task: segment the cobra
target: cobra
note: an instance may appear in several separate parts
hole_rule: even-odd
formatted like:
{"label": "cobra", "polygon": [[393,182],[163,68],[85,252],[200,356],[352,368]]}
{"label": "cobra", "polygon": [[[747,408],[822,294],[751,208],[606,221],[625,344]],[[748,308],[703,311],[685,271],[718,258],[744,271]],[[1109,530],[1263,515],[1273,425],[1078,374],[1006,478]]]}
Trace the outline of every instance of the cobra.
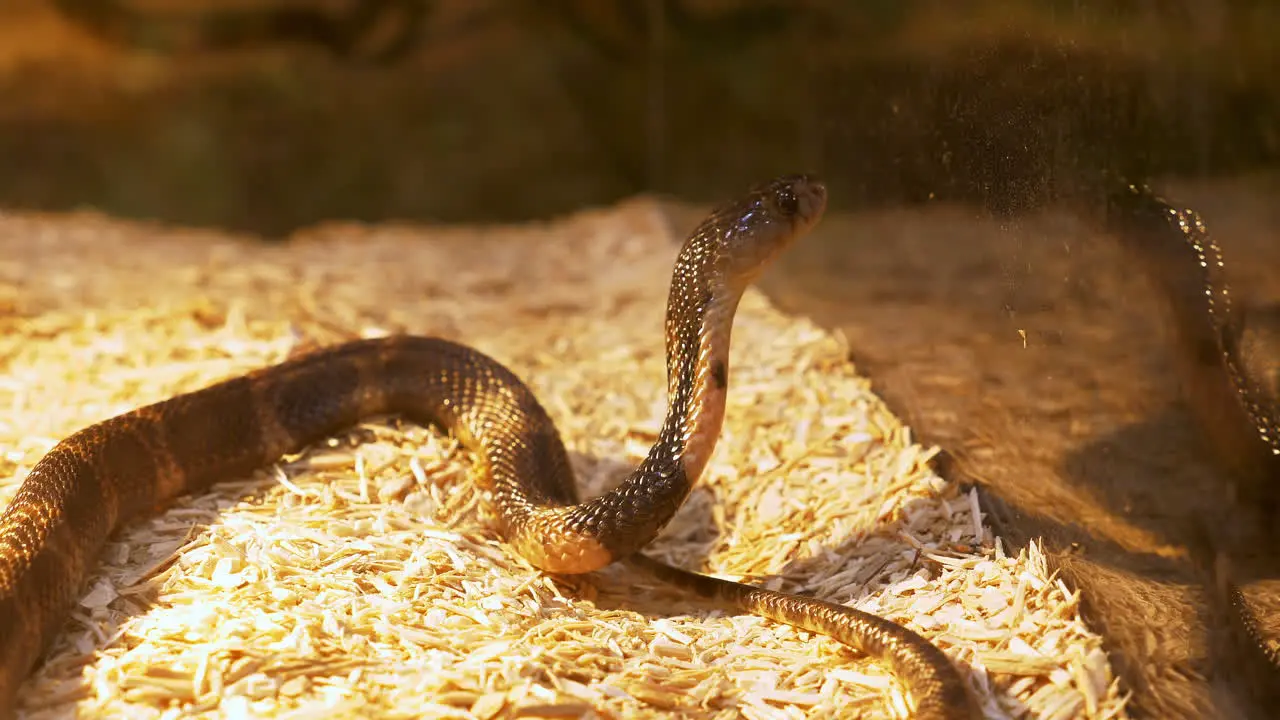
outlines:
{"label": "cobra", "polygon": [[31,471],[0,520],[0,707],[12,709],[16,691],[62,623],[109,535],[127,520],[217,480],[243,474],[375,414],[398,414],[418,423],[439,425],[456,435],[481,458],[503,535],[510,547],[540,569],[554,573],[585,573],[626,558],[658,577],[752,613],[834,637],[888,664],[905,681],[917,718],[950,719],[978,716],[965,683],[943,653],[919,635],[890,621],[837,604],[757,588],[671,568],[639,553],[672,518],[701,474],[715,446],[724,415],[731,327],[741,295],[772,259],[816,224],[826,208],[827,189],[813,177],[794,175],[777,178],[714,210],[683,243],[672,275],[666,319],[668,409],[660,434],[644,460],[617,488],[584,503],[579,500],[566,449],[550,417],[528,387],[504,365],[474,349],[435,337],[396,336],[341,344],[132,411],[78,431],[55,446]]}

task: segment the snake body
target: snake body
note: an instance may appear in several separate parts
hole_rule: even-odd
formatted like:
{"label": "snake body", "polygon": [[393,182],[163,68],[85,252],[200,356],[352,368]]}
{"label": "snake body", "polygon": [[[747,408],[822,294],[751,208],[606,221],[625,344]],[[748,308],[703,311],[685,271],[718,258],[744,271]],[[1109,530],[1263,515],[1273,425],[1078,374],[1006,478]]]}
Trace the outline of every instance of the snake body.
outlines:
{"label": "snake body", "polygon": [[645,459],[615,490],[580,503],[565,447],[547,411],[514,373],[479,351],[441,339],[406,336],[354,341],[331,347],[105,420],[63,440],[35,465],[0,520],[0,708],[13,709],[16,691],[64,620],[108,536],[124,522],[221,479],[241,475],[373,415],[392,413],[453,432],[482,459],[504,538],[514,550],[547,573],[584,573],[630,557],[642,568],[662,578],[751,612],[832,636],[888,663],[904,680],[919,718],[946,720],[978,716],[963,680],[944,654],[920,636],[892,622],[836,604],[754,588],[674,569],[637,553],[666,525],[686,498],[715,447],[724,415],[731,323],[743,292],[770,260],[817,222],[826,206],[826,187],[807,176],[785,176],[760,186],[714,211],[684,242],[673,272],[667,310],[668,412],[658,438]]}

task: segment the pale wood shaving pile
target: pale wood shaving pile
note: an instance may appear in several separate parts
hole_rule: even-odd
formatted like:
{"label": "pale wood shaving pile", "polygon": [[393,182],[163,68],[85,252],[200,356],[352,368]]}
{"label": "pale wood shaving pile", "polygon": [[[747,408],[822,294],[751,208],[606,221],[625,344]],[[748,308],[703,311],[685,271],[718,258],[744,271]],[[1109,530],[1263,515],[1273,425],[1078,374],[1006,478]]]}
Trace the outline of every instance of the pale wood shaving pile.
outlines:
{"label": "pale wood shaving pile", "polygon": [[[357,428],[130,526],[107,546],[103,564],[43,668],[25,685],[21,700],[25,717],[238,718],[397,717],[699,717],[703,718],[894,717],[905,712],[901,689],[885,671],[831,640],[749,616],[734,616],[619,565],[582,578],[548,578],[505,551],[468,455],[442,433],[389,419],[373,419]],[[656,202],[639,200],[538,226],[460,228],[323,226],[284,246],[87,216],[0,215],[0,473],[4,502],[54,442],[93,421],[283,359],[300,345],[396,331],[452,336],[495,356],[527,379],[566,437],[585,496],[607,488],[645,454],[666,408],[661,318],[675,244]],[[1076,597],[1048,573],[1035,545],[1011,558],[983,523],[976,497],[941,480],[929,466],[934,450],[918,445],[854,371],[840,338],[777,312],[754,290],[744,300],[734,331],[728,414],[721,442],[701,486],[649,552],[676,565],[850,604],[904,622],[957,658],[990,717],[1124,718],[1124,701],[1097,637],[1078,618]]]}

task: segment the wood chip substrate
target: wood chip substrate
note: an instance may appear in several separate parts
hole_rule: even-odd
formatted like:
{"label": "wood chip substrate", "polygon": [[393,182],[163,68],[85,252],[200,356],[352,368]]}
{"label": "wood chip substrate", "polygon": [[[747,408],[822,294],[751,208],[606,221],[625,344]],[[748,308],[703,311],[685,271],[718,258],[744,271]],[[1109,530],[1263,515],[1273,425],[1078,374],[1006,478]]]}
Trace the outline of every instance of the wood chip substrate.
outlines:
{"label": "wood chip substrate", "polygon": [[[470,456],[446,435],[392,418],[371,418],[356,428],[136,522],[117,533],[44,664],[23,687],[19,706],[24,717],[233,718],[701,718],[902,717],[903,690],[886,670],[834,641],[696,600],[622,564],[582,577],[548,577],[505,550]],[[61,438],[94,421],[283,359],[298,348],[393,332],[441,335],[473,345],[514,368],[544,401],[567,441],[584,495],[597,494],[634,466],[654,439],[666,404],[662,320],[670,270],[677,244],[656,201],[641,199],[549,222],[515,227],[319,226],[282,244],[82,215],[0,214],[0,501],[7,502],[34,463]],[[1011,552],[987,528],[975,496],[940,479],[930,464],[936,450],[918,445],[851,366],[841,339],[775,310],[753,289],[744,300],[735,326],[727,417],[719,447],[698,489],[648,552],[679,566],[856,606],[907,624],[955,658],[991,718],[1125,718],[1124,701],[1099,640],[1078,618],[1078,598],[1048,572],[1037,546]]]}

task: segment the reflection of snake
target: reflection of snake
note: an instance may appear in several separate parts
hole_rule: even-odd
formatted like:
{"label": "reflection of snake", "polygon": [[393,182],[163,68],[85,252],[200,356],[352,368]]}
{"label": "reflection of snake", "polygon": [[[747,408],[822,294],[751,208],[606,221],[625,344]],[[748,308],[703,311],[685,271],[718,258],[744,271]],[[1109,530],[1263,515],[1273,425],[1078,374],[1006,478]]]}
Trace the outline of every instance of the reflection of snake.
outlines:
{"label": "reflection of snake", "polygon": [[1111,198],[1111,222],[1130,251],[1135,253],[1163,296],[1173,316],[1180,352],[1176,354],[1185,393],[1221,461],[1228,465],[1246,486],[1263,487],[1280,466],[1280,397],[1275,394],[1276,377],[1267,360],[1270,329],[1261,311],[1246,316],[1242,308],[1234,304],[1225,275],[1221,251],[1194,210],[1174,208],[1146,188],[1133,185]]}
{"label": "reflection of snake", "polygon": [[[804,176],[787,176],[754,189],[742,199],[718,209],[685,241],[673,274],[666,321],[669,409],[658,440],[640,466],[615,490],[580,504],[565,448],[548,414],[516,375],[478,351],[439,339],[402,337],[350,342],[130,412],[77,432],[59,444],[35,466],[0,521],[0,706],[11,708],[17,687],[61,624],[108,535],[126,519],[223,478],[244,473],[373,414],[395,413],[452,430],[484,459],[506,541],[533,564],[549,572],[584,573],[628,557],[648,543],[673,516],[704,469],[719,434],[725,405],[730,328],[741,295],[770,259],[816,223],[827,203],[825,186]],[[900,625],[843,606],[762,590],[677,570],[635,554],[636,562],[651,573],[751,612],[834,637],[886,662],[907,682],[919,718],[966,718],[973,713],[965,684],[940,650]]]}
{"label": "reflection of snake", "polygon": [[[1175,355],[1184,394],[1220,464],[1230,470],[1238,508],[1256,512],[1271,525],[1280,511],[1280,413],[1280,372],[1277,367],[1277,354],[1280,350],[1280,318],[1275,307],[1243,308],[1233,303],[1220,249],[1195,211],[1175,208],[1143,186],[1131,185],[1110,197],[1109,221],[1128,251],[1133,252],[1159,290],[1172,316],[1179,349]],[[1224,589],[1236,621],[1251,650],[1261,653],[1273,672],[1280,672],[1280,653],[1273,647],[1238,588],[1224,576]],[[1211,530],[1209,535],[1231,536],[1235,523],[1231,527]],[[1261,684],[1274,684],[1274,674]]]}

